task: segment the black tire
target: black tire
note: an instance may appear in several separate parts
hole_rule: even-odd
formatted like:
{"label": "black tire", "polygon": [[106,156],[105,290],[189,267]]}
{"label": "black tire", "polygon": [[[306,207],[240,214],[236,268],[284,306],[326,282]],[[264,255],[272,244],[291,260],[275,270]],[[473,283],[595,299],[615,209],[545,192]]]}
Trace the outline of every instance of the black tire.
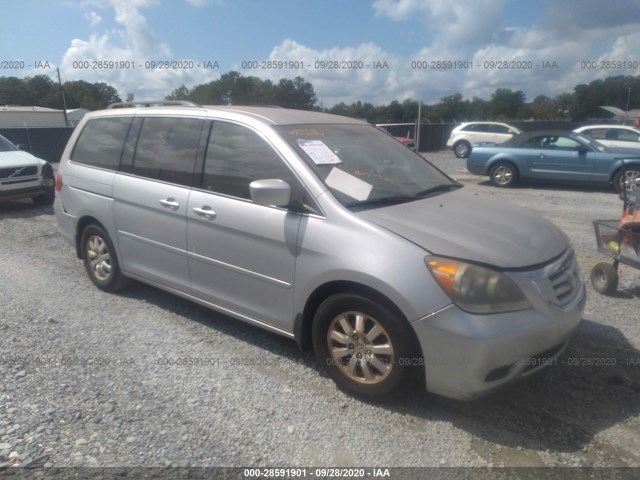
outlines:
{"label": "black tire", "polygon": [[313,322],[312,334],[315,353],[321,366],[338,386],[352,393],[369,397],[381,397],[389,394],[408,384],[405,380],[412,365],[423,364],[418,358],[416,344],[408,324],[386,308],[373,301],[361,296],[350,294],[337,294],[326,299],[316,311]]}
{"label": "black tire", "polygon": [[81,255],[86,272],[93,283],[101,290],[109,292],[114,292],[122,288],[126,284],[126,280],[121,272],[113,244],[109,236],[103,228],[95,224],[90,224],[83,230],[81,238]]}
{"label": "black tire", "polygon": [[599,263],[593,267],[590,275],[590,279],[594,289],[599,293],[605,295],[610,295],[616,292],[618,286],[619,278],[617,270],[610,264],[606,263]]}
{"label": "black tire", "polygon": [[631,167],[624,170],[624,181],[623,178],[623,171],[621,170],[616,173],[613,180],[613,187],[617,193],[621,193],[623,190],[623,185],[626,184],[633,180],[640,189],[640,169],[637,167]]}
{"label": "black tire", "polygon": [[491,170],[489,174],[491,183],[495,186],[501,188],[508,188],[514,186],[518,181],[518,176],[519,176],[517,168],[513,164],[506,162],[500,162],[491,168]]}
{"label": "black tire", "polygon": [[53,204],[55,200],[55,179],[52,174],[45,174],[43,178],[44,178],[44,192],[36,197],[32,197],[32,201],[37,205],[42,206],[49,206]]}
{"label": "black tire", "polygon": [[467,158],[469,155],[471,151],[471,146],[469,142],[465,141],[458,141],[453,147],[453,151],[456,157],[459,158]]}

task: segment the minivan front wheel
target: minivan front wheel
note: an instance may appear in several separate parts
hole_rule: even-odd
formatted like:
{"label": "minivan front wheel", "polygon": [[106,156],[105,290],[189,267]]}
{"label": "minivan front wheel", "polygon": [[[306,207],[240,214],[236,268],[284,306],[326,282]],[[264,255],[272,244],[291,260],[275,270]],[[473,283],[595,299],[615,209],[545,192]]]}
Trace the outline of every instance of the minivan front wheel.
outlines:
{"label": "minivan front wheel", "polygon": [[399,388],[411,366],[422,363],[412,359],[413,341],[408,325],[386,308],[364,297],[350,294],[337,294],[326,299],[319,307],[314,317],[313,326],[313,341],[315,353],[322,367],[339,386],[354,393],[372,397],[386,395]]}
{"label": "minivan front wheel", "polygon": [[89,277],[96,286],[102,290],[110,292],[115,292],[124,286],[125,279],[121,272],[115,250],[109,236],[103,228],[95,224],[91,224],[84,229],[81,238],[81,254],[85,269]]}

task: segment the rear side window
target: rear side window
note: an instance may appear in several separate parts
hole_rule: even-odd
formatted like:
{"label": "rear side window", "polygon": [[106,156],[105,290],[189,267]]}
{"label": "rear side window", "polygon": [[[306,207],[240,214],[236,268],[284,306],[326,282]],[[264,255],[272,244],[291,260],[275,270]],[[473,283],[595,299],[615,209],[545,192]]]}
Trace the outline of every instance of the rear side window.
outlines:
{"label": "rear side window", "polygon": [[191,186],[202,125],[202,120],[191,118],[179,118],[171,117],[159,118],[147,117],[143,122],[135,153],[133,165],[133,174],[141,176],[187,186]]}
{"label": "rear side window", "polygon": [[507,127],[499,125],[490,125],[490,131],[496,133],[503,134],[507,134],[509,133],[509,129]]}
{"label": "rear side window", "polygon": [[117,170],[119,165],[123,149],[124,143],[131,121],[131,117],[114,117],[112,118],[97,118],[88,121],[80,135],[71,156],[71,160],[75,162],[97,167],[113,170]]}
{"label": "rear side window", "polygon": [[625,141],[638,142],[640,137],[640,133],[633,132],[628,130],[617,129],[613,131],[615,131],[617,140],[621,141]]}

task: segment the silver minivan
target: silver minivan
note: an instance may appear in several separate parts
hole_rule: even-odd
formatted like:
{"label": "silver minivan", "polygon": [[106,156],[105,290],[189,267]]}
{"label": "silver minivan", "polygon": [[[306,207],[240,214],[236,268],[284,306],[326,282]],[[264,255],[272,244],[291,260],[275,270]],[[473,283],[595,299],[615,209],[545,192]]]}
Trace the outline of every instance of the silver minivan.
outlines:
{"label": "silver minivan", "polygon": [[429,391],[458,399],[470,399],[549,365],[562,352],[582,316],[586,294],[573,250],[561,230],[534,213],[471,193],[388,134],[364,122],[322,113],[278,108],[149,104],[123,105],[86,115],[69,140],[57,173],[55,211],[61,234],[73,245],[92,282],[103,291],[116,291],[133,278],[297,341],[302,348],[313,348],[320,364],[339,386],[353,393],[369,396],[386,395],[418,377]]}

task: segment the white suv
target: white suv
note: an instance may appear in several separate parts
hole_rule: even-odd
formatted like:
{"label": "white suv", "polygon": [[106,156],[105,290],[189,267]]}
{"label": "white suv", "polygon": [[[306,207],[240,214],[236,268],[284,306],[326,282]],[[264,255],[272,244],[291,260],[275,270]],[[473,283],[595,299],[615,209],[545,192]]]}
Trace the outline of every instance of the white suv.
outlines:
{"label": "white suv", "polygon": [[467,123],[463,123],[453,129],[447,142],[447,147],[452,149],[457,158],[464,158],[468,157],[474,144],[482,142],[502,143],[510,139],[513,135],[523,133],[519,129],[508,124],[492,122],[471,122]]}
{"label": "white suv", "polygon": [[0,136],[0,199],[12,199],[31,198],[36,205],[52,205],[55,198],[55,179],[52,166],[47,162],[21,150],[4,137]]}

